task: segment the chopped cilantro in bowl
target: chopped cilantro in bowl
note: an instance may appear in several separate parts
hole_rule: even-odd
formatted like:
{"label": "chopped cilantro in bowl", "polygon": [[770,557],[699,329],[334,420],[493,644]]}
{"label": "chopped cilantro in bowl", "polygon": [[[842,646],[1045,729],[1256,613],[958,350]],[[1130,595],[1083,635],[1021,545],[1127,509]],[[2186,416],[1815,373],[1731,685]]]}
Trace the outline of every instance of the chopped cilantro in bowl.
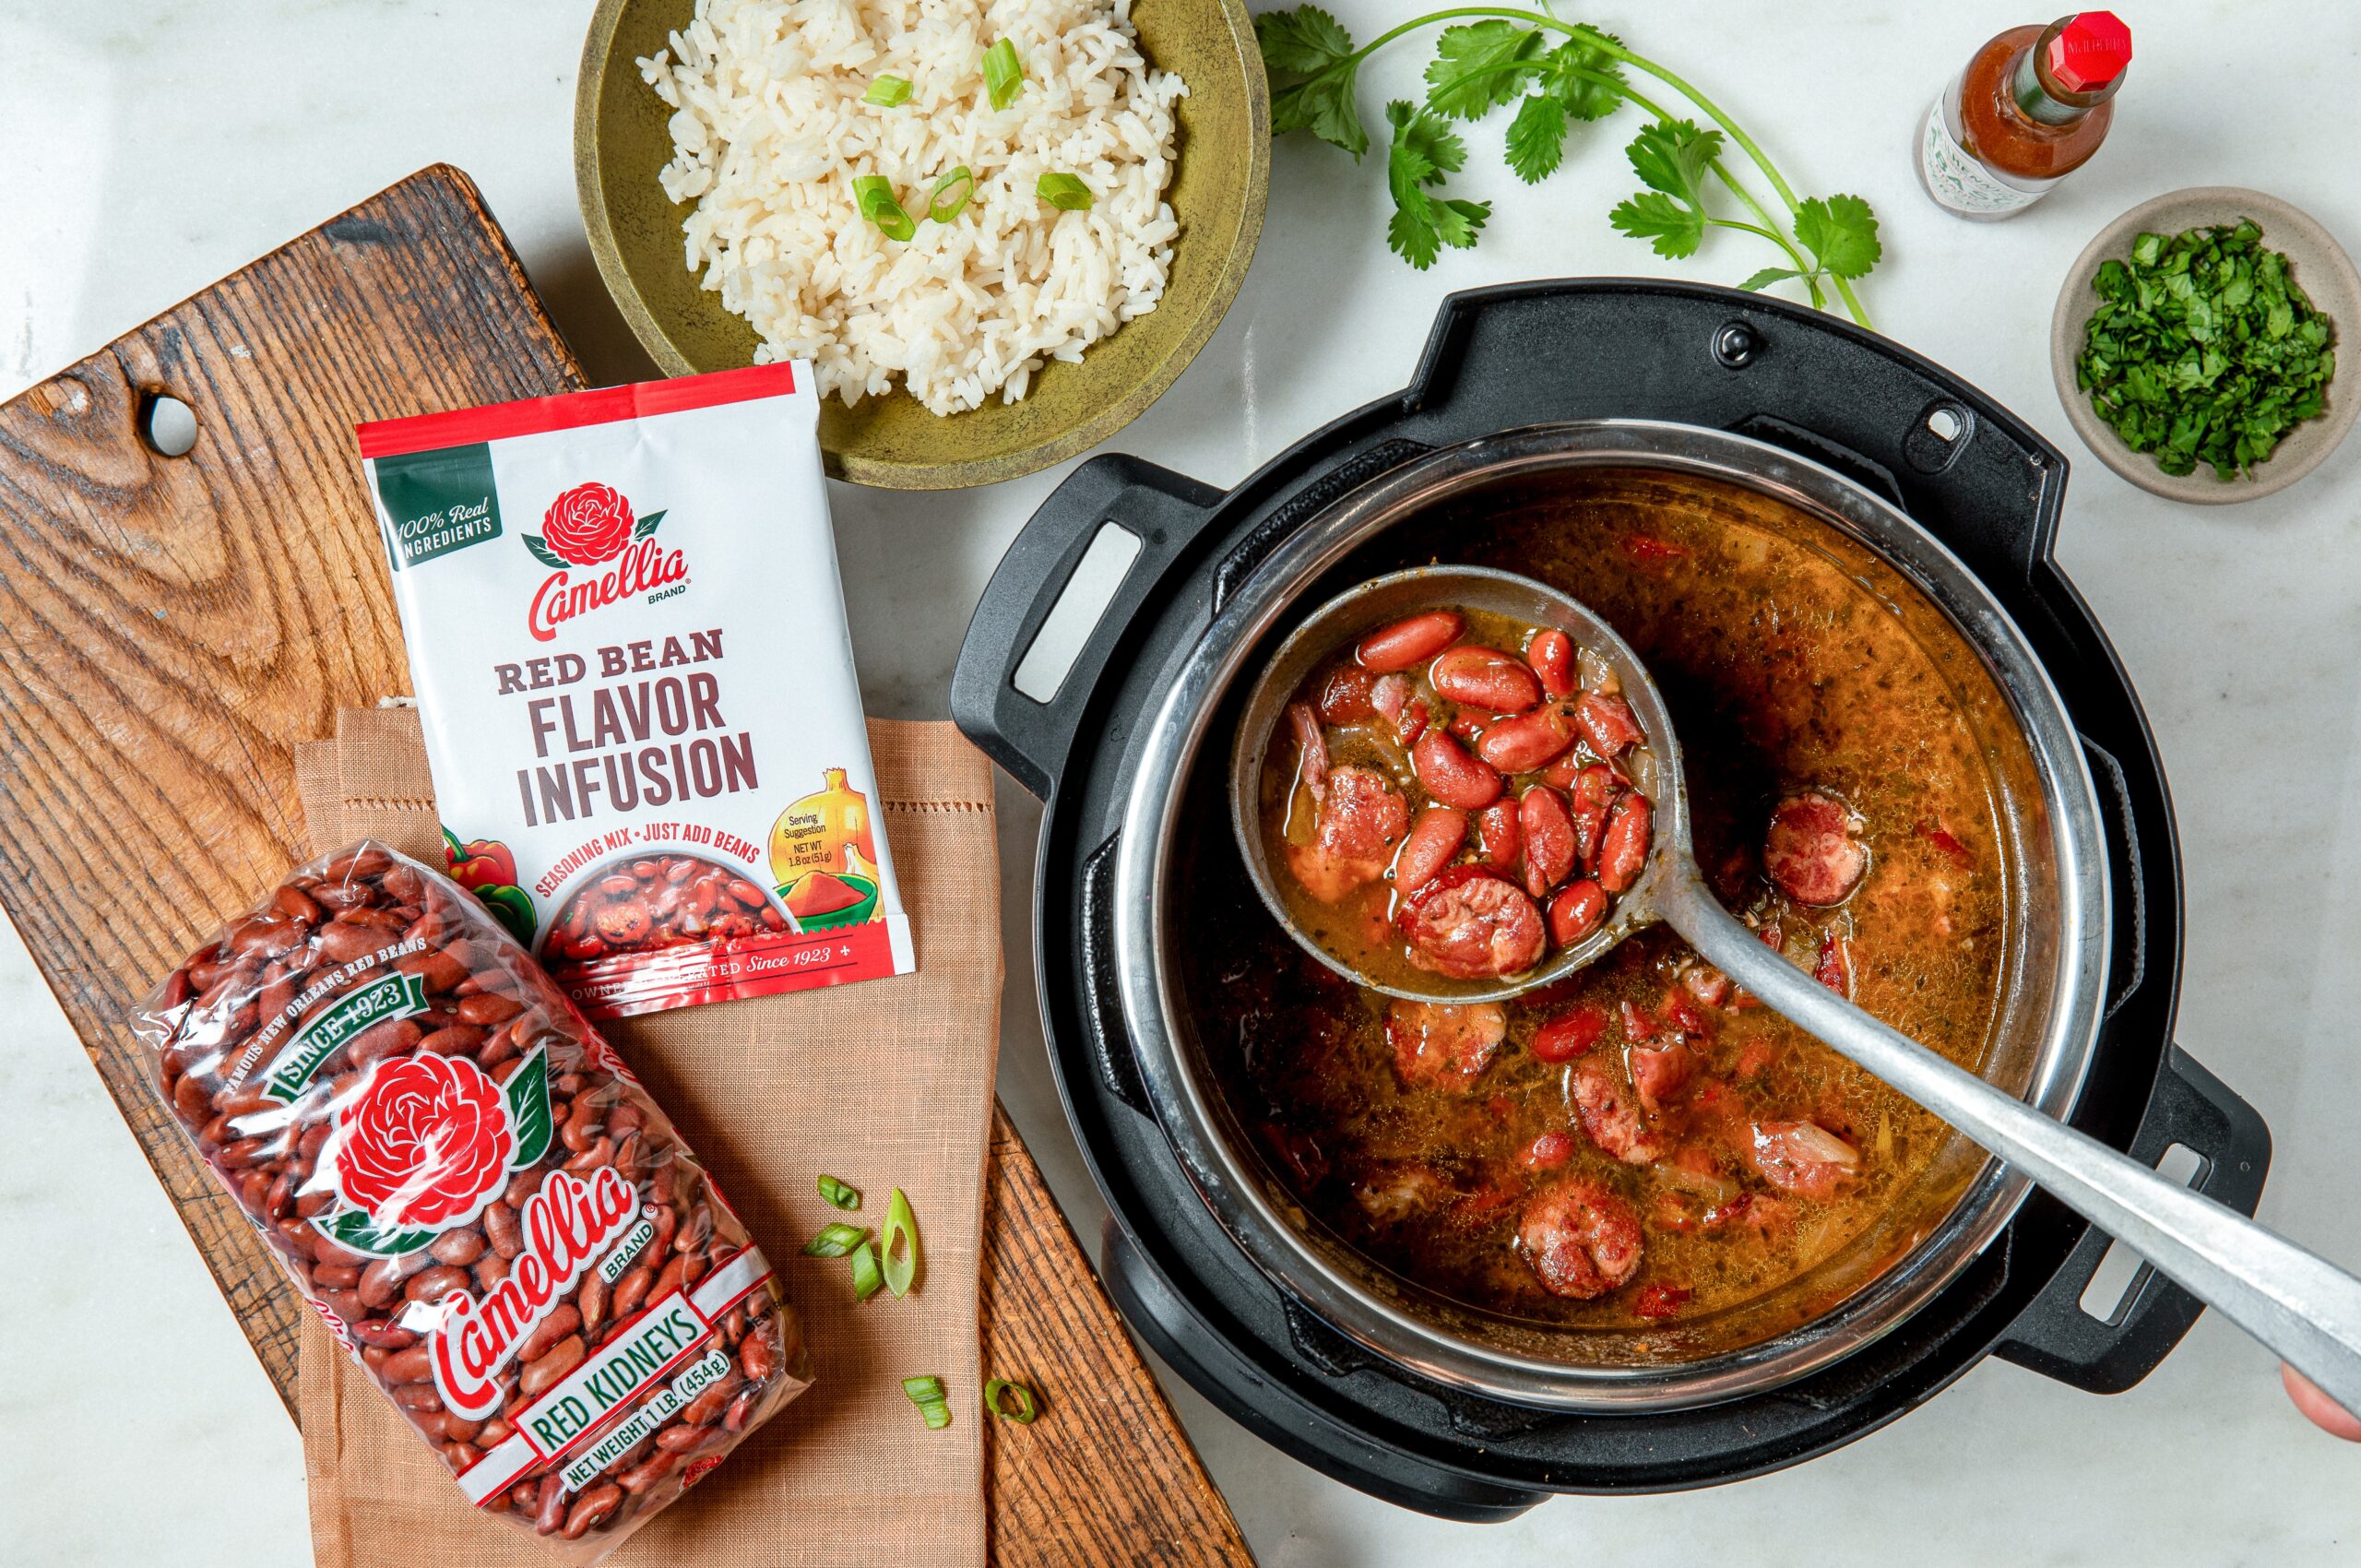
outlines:
{"label": "chopped cilantro in bowl", "polygon": [[2097,413],[2134,452],[2151,453],[2165,474],[2188,475],[2203,462],[2227,481],[2269,457],[2296,425],[2320,415],[2335,367],[2333,323],[2315,308],[2289,271],[2286,256],[2261,244],[2262,229],[2249,219],[2236,223],[2191,229],[2172,236],[2142,232],[2127,259],[2105,261],[2092,281],[2101,302],[2086,325],[2076,380]]}

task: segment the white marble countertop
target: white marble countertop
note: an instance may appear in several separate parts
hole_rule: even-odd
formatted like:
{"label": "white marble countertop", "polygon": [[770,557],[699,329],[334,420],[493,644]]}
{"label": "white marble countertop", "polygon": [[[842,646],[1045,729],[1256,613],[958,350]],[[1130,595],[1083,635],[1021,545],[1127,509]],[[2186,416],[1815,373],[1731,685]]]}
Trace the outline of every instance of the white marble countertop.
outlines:
{"label": "white marble countertop", "polygon": [[[2141,50],[2109,147],[2045,205],[2006,225],[1954,222],[1917,191],[1906,150],[1927,101],[1976,43],[2031,11],[1838,0],[1774,6],[1663,0],[1591,16],[1718,95],[1805,189],[1856,189],[1877,205],[1889,258],[1864,290],[1882,329],[1984,386],[2076,459],[2059,555],[2114,636],[2155,725],[2178,807],[2190,916],[2178,1038],[2265,1114],[2278,1143],[2263,1218],[2348,1265],[2361,1265],[2352,1160],[2361,1093],[2349,1003],[2361,980],[2361,440],[2293,491],[2239,509],[2181,508],[2144,495],[2083,456],[2051,390],[2045,339],[2058,279],[2091,232],[2138,200],[2186,184],[2251,184],[2290,199],[2361,247],[2361,194],[2333,108],[2361,100],[2361,11],[2336,0],[2153,0],[2132,15]],[[102,6],[0,0],[0,395],[30,384],[296,232],[432,160],[471,172],[597,379],[645,374],[596,278],[577,223],[570,161],[572,81],[588,6],[580,0],[123,0]],[[1898,1425],[1817,1462],[1768,1478],[1679,1497],[1559,1500],[1503,1526],[1445,1526],[1376,1503],[1292,1465],[1176,1385],[1191,1431],[1269,1565],[1679,1562],[2305,1563],[2347,1561],[2361,1529],[2361,1453],[2305,1427],[2282,1397],[2269,1356],[2212,1315],[2137,1391],[2103,1400],[1994,1360]],[[0,1149],[0,1233],[18,1265],[0,1301],[0,1559],[29,1563],[117,1562],[160,1552],[181,1568],[301,1565],[308,1560],[298,1438],[15,935],[0,929],[0,1101],[18,1108]],[[1385,253],[1381,171],[1295,137],[1280,145],[1262,253],[1222,330],[1184,379],[1112,445],[1225,485],[1311,427],[1405,381],[1441,296],[1464,286],[1570,273],[1659,273],[1730,282],[1765,264],[1746,236],[1719,236],[1694,264],[1664,264],[1603,222],[1631,183],[1618,150],[1637,125],[1628,113],[1536,192],[1500,171],[1497,122],[1476,132],[1470,193],[1504,199],[1480,247],[1418,275]],[[872,712],[940,718],[964,620],[991,567],[1062,469],[979,492],[919,496],[831,487],[863,685]],[[1001,1089],[1084,1235],[1102,1216],[1050,1087],[1028,976],[1032,802],[1003,781],[1009,975]],[[1364,75],[1364,113],[1410,91],[1425,55],[1406,47]],[[1364,38],[1410,7],[1334,0]]]}

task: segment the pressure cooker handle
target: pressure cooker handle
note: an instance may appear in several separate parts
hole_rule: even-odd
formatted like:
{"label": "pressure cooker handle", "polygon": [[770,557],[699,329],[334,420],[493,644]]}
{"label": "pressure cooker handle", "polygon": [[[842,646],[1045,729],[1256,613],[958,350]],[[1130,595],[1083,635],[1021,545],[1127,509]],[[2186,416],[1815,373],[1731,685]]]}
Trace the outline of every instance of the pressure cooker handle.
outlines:
{"label": "pressure cooker handle", "polygon": [[[2111,1237],[2094,1226],[2087,1229],[2058,1273],[2018,1316],[1995,1349],[2001,1357],[2091,1393],[2118,1394],[2138,1384],[2177,1345],[2204,1309],[2195,1297],[2145,1263],[2106,1319],[2084,1308],[2082,1299],[2113,1242]],[[2258,1206],[2271,1158],[2271,1134],[2260,1115],[2213,1074],[2176,1046],[2169,1046],[2147,1112],[2129,1150],[2130,1156],[2153,1167],[2176,1145],[2188,1146],[2201,1161],[2191,1186],[2200,1194],[2250,1218]]]}
{"label": "pressure cooker handle", "polygon": [[[973,612],[953,677],[950,709],[960,730],[1034,794],[1046,800],[1062,769],[1086,703],[1116,645],[1174,564],[1209,520],[1221,490],[1128,456],[1109,454],[1081,464],[1039,507],[1007,552]],[[1127,534],[1138,549],[1075,656],[1061,674],[1045,674],[1046,696],[1030,695],[1016,685],[1026,657],[1062,600],[1077,569],[1096,548],[1119,560]]]}

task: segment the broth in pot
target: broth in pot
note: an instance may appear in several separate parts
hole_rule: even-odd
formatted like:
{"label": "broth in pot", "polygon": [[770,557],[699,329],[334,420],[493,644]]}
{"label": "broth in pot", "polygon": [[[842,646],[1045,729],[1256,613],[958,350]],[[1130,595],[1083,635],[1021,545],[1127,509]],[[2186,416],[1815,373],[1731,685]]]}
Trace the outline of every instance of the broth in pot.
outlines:
{"label": "broth in pot", "polygon": [[[1190,781],[1179,859],[1182,987],[1230,1123],[1313,1230],[1380,1266],[1414,1300],[1541,1328],[1611,1331],[1637,1353],[1695,1354],[1768,1337],[1841,1301],[1940,1218],[1974,1168],[1941,1123],[1738,991],[1666,928],[1645,929],[1578,975],[1505,1004],[1432,1004],[1391,998],[1348,982],[1297,948],[1261,905],[1228,837],[1216,758]],[[2002,801],[1969,709],[2001,701],[1964,639],[1926,635],[1930,614],[1904,614],[1834,529],[1763,498],[1638,471],[1601,470],[1553,489],[1465,499],[1383,536],[1369,573],[1438,560],[1514,570],[1558,587],[1607,618],[1656,675],[1682,739],[1697,857],[1717,896],[1772,947],[1869,1011],[1973,1070],[1988,1046],[2008,974],[2011,916]],[[1347,735],[1352,762],[1414,795],[1415,769]],[[1285,779],[1265,792],[1266,830],[1282,842],[1304,800]],[[1393,907],[1390,870],[1356,898]],[[1456,856],[1473,864],[1488,852],[1472,834]],[[1495,626],[1486,641],[1515,650],[1513,633]],[[1853,1266],[1815,1276],[1842,1253]]]}

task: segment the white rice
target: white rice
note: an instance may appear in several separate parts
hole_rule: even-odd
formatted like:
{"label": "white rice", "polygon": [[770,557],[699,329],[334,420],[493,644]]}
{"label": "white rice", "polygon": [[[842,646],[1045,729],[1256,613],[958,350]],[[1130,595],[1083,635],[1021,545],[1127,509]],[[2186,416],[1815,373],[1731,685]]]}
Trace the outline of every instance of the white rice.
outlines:
{"label": "white rice", "polygon": [[[1161,194],[1172,172],[1179,77],[1147,67],[1122,0],[698,0],[694,20],[639,68],[668,106],[676,155],[660,175],[668,197],[697,204],[684,225],[686,266],[761,335],[758,361],[810,360],[824,396],[886,395],[898,374],[912,395],[939,415],[975,409],[994,394],[1014,403],[1046,360],[1078,361],[1086,348],[1158,304],[1178,226]],[[852,180],[884,174],[919,227],[911,242],[894,242],[859,215]],[[1023,64],[1023,89],[1006,110],[991,109],[980,70],[984,51],[1004,36]],[[939,177],[964,164],[976,175],[972,199],[948,224],[924,220],[924,201]],[[1059,211],[1038,198],[1036,181],[1050,171],[1078,175],[1095,197],[1088,212]],[[893,109],[860,101],[874,77],[890,73],[912,83],[911,98]]]}

